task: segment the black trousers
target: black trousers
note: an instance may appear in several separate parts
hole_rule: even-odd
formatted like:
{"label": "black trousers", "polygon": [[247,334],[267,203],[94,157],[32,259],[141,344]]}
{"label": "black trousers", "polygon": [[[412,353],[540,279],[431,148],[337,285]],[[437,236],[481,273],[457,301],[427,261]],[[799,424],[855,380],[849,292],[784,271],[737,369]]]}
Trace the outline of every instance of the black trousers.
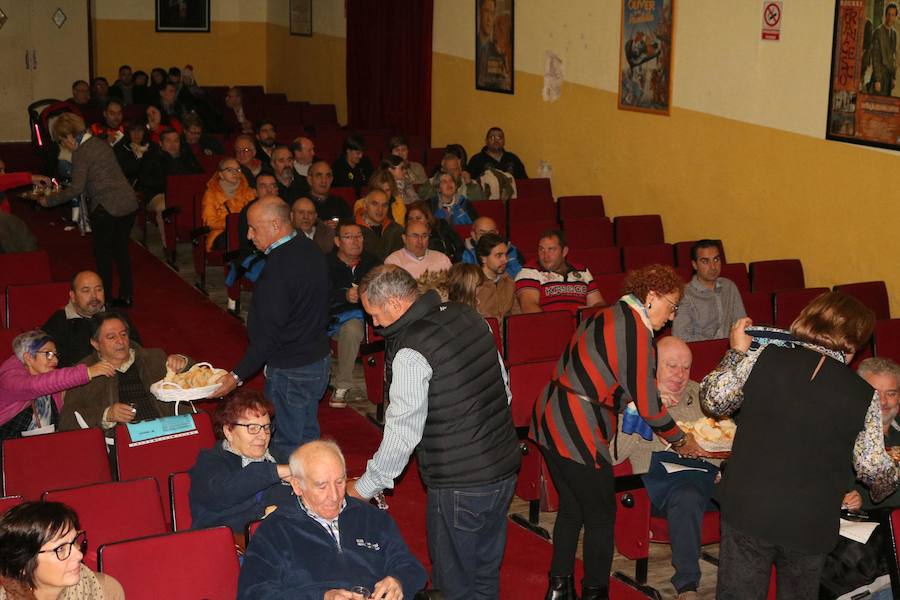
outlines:
{"label": "black trousers", "polygon": [[559,508],[553,534],[553,556],[550,571],[551,575],[569,575],[573,573],[577,544],[582,526],[585,531],[583,548],[584,570],[584,584],[592,586],[608,586],[614,550],[614,530],[616,507],[612,465],[605,464],[600,468],[583,465],[563,457],[551,450],[541,447],[542,452],[559,495]]}
{"label": "black trousers", "polygon": [[776,597],[780,600],[816,600],[819,596],[819,588],[826,554],[807,555],[773,544],[735,529],[722,519],[719,563],[716,596],[717,600],[764,600],[767,596],[772,566],[776,566]]}
{"label": "black trousers", "polygon": [[[97,271],[103,282],[106,297],[108,301],[115,297],[126,299],[133,297],[133,282],[129,249],[130,234],[135,220],[136,212],[121,216],[110,215],[102,206],[97,208],[90,213],[90,220],[93,238],[93,251]],[[119,275],[119,288],[117,296],[113,296],[113,262]]]}

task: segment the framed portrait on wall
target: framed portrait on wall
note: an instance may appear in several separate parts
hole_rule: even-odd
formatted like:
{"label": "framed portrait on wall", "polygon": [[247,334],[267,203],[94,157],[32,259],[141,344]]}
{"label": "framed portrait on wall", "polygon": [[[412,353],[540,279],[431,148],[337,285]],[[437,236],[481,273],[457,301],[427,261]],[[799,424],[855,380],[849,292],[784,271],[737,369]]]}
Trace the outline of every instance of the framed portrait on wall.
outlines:
{"label": "framed portrait on wall", "polygon": [[514,0],[475,0],[475,71],[476,89],[510,94],[514,94]]}
{"label": "framed portrait on wall", "polygon": [[836,0],[826,139],[841,141],[900,150],[900,86],[897,82],[898,28],[898,2],[894,0]]}
{"label": "framed portrait on wall", "polygon": [[155,0],[155,23],[157,32],[210,32],[210,0]]}
{"label": "framed portrait on wall", "polygon": [[290,0],[290,35],[312,36],[312,0]]}
{"label": "framed portrait on wall", "polygon": [[672,80],[672,59],[674,24],[673,0],[644,0],[637,2],[630,0],[622,0],[619,73],[618,108],[666,115],[670,114]]}

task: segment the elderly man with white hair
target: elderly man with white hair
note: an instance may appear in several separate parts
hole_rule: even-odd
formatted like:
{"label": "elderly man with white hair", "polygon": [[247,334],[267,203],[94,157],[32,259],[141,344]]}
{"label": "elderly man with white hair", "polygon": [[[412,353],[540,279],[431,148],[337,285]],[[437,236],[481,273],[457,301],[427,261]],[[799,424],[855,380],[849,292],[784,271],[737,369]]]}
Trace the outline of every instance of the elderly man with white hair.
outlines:
{"label": "elderly man with white hair", "polygon": [[369,503],[346,496],[346,467],[343,455],[335,442],[322,440],[306,443],[290,456],[291,485],[296,495],[296,501],[281,505],[263,521],[249,545],[240,574],[238,599],[285,597],[314,600],[363,600],[369,598],[396,600],[413,597],[424,585],[427,579],[425,570],[409,550],[392,518]]}

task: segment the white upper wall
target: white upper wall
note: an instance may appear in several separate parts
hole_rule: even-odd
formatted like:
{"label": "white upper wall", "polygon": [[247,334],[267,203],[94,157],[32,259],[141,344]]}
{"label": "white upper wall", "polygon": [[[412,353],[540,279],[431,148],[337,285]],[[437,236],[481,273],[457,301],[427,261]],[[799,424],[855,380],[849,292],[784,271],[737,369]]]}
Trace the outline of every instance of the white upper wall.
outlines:
{"label": "white upper wall", "polygon": [[[791,0],[784,3],[781,42],[761,41],[762,1],[676,0],[675,5],[673,88],[672,98],[674,106],[821,138],[825,132],[834,13],[832,0]],[[563,59],[566,81],[616,93],[620,38],[621,0],[520,0],[515,7],[515,70],[542,75],[545,50],[551,50]],[[474,40],[475,2],[459,0],[434,0],[433,51],[474,61]]]}

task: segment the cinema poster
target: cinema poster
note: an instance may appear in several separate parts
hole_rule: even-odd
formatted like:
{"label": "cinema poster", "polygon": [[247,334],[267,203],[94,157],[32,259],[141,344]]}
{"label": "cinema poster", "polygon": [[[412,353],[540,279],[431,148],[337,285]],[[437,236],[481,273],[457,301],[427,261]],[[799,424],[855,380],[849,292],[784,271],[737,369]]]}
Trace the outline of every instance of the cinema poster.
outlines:
{"label": "cinema poster", "polygon": [[672,81],[672,58],[674,23],[673,0],[622,0],[622,14],[620,46],[618,108],[666,115],[670,114]]}

